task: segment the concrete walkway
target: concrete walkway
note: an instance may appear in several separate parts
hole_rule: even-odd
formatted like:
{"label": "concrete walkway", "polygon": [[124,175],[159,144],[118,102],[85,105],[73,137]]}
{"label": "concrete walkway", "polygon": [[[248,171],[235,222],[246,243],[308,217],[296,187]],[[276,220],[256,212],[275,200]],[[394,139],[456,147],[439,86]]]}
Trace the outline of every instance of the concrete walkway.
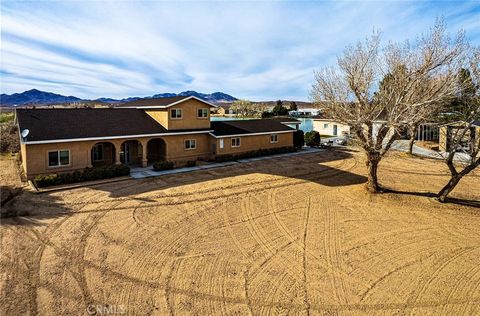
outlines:
{"label": "concrete walkway", "polygon": [[[439,152],[415,145],[414,142],[413,150],[413,154],[424,157],[443,160],[447,157],[448,153],[444,152]],[[409,140],[396,140],[392,145],[391,149],[392,149],[404,152],[408,152],[409,144]],[[456,153],[454,157],[454,161],[462,162],[467,161],[470,159],[469,155],[462,153]]]}
{"label": "concrete walkway", "polygon": [[155,177],[163,175],[183,173],[201,170],[204,170],[229,166],[244,163],[263,160],[274,159],[283,157],[287,157],[305,154],[320,152],[323,150],[321,149],[305,147],[301,150],[296,152],[282,154],[272,155],[267,156],[236,160],[227,162],[206,164],[200,166],[188,167],[175,169],[160,171],[154,171],[152,166],[144,168],[132,168],[130,174],[131,177],[137,179]]}

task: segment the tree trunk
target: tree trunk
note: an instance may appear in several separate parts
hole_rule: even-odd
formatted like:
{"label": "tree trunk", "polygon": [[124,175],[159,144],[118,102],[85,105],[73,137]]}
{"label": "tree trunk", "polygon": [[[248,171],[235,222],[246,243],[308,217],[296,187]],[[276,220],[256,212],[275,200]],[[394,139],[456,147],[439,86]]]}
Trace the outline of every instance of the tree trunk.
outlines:
{"label": "tree trunk", "polygon": [[462,178],[464,176],[468,174],[473,170],[480,165],[480,158],[473,162],[467,166],[459,173],[456,172],[453,163],[453,155],[452,159],[447,161],[447,165],[448,165],[452,175],[449,181],[441,190],[438,194],[437,198],[441,203],[445,202],[448,195],[451,191],[453,191],[456,186]]}
{"label": "tree trunk", "polygon": [[458,174],[456,175],[451,177],[451,178],[447,184],[447,185],[444,186],[438,194],[438,200],[443,203],[446,199],[448,195],[456,186],[459,182],[462,177],[460,174]]}
{"label": "tree trunk", "polygon": [[415,136],[410,136],[409,143],[409,151],[408,151],[410,155],[413,155],[413,148],[415,140]]}
{"label": "tree trunk", "polygon": [[378,165],[380,161],[378,155],[372,154],[368,155],[367,156],[368,176],[368,180],[366,186],[368,191],[371,192],[375,193],[380,192],[380,187],[378,183],[377,170],[378,172]]}
{"label": "tree trunk", "polygon": [[415,125],[411,127],[410,126],[409,133],[409,151],[408,151],[410,155],[413,155],[413,147],[415,140],[416,136],[416,132],[418,127],[419,126]]}

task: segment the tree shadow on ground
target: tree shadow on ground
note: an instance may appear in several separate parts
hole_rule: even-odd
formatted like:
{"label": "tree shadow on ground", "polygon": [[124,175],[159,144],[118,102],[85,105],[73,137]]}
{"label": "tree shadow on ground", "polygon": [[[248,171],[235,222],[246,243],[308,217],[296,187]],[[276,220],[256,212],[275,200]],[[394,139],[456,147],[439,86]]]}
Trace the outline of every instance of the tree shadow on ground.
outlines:
{"label": "tree shadow on ground", "polygon": [[[165,175],[157,177],[138,180],[134,179],[113,183],[93,185],[89,187],[93,190],[98,190],[108,192],[109,196],[115,198],[125,197],[143,202],[155,202],[151,199],[137,196],[144,193],[195,184],[200,184],[212,181],[247,175],[269,175],[300,180],[332,187],[360,184],[366,182],[366,177],[348,171],[354,168],[357,163],[356,158],[352,159],[354,150],[348,149],[332,149],[326,151],[296,156],[276,157],[211,169],[201,170],[180,174]],[[37,194],[29,190],[25,190],[21,197],[14,198],[5,205],[5,211],[9,214],[7,218],[2,218],[1,225],[27,225],[31,226],[44,225],[44,220],[66,216],[74,214],[70,208],[62,202],[60,198],[48,192]],[[335,168],[322,163],[335,162]],[[245,186],[250,185],[246,181]],[[98,212],[98,209],[91,212]]]}
{"label": "tree shadow on ground", "polygon": [[15,225],[36,226],[43,225],[43,220],[62,217],[71,213],[69,208],[60,202],[59,199],[49,194],[36,194],[28,190],[23,190],[23,193],[12,198],[2,206],[2,209],[0,222],[1,226]]}
{"label": "tree shadow on ground", "polygon": [[[393,189],[387,188],[383,188],[383,192],[388,193],[406,195],[417,196],[421,197],[436,198],[438,197],[438,194],[431,192],[425,192],[405,191],[401,191]],[[444,203],[449,203],[459,205],[472,207],[476,208],[480,208],[480,201],[476,200],[472,200],[464,199],[457,198],[447,197]]]}
{"label": "tree shadow on ground", "polygon": [[[210,181],[220,180],[233,177],[258,174],[275,176],[306,181],[330,187],[335,187],[360,184],[365,183],[368,179],[364,176],[349,171],[356,166],[357,162],[353,157],[352,152],[356,152],[349,149],[329,149],[331,150],[314,153],[294,156],[278,157],[272,157],[268,159],[254,161],[211,169],[200,170],[182,174],[162,175],[162,176],[140,180],[128,180],[131,181],[137,181],[138,185],[131,187],[127,190],[117,189],[116,185],[104,185],[92,186],[92,189],[107,191],[111,197],[135,196],[136,195],[160,189],[162,190],[170,188]],[[334,167],[322,164],[333,161],[339,162]]]}

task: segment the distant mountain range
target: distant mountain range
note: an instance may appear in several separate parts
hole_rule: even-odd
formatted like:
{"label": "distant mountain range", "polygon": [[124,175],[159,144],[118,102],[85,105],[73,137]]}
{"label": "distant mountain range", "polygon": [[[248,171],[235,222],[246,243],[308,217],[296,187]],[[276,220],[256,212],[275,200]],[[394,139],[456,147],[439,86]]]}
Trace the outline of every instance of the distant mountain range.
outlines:
{"label": "distant mountain range", "polygon": [[41,91],[36,89],[32,89],[21,93],[15,93],[10,95],[6,94],[0,94],[0,104],[3,106],[15,106],[38,105],[68,104],[85,102],[90,103],[100,102],[105,103],[122,103],[139,99],[158,98],[181,96],[194,96],[209,102],[215,103],[232,102],[238,99],[222,92],[216,92],[209,94],[201,93],[194,91],[185,91],[177,94],[175,93],[168,93],[156,94],[150,97],[132,97],[121,99],[105,98],[101,98],[93,100],[78,98],[74,96],[65,96],[49,92]]}

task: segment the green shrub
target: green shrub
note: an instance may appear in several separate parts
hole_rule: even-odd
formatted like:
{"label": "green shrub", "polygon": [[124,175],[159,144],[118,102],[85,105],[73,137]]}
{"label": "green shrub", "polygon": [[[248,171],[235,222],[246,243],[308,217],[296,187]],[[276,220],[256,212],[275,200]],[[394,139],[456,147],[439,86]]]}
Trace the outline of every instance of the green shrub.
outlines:
{"label": "green shrub", "polygon": [[305,143],[304,134],[303,130],[297,130],[294,134],[293,139],[294,147],[297,148],[301,148],[303,147]]}
{"label": "green shrub", "polygon": [[305,144],[308,146],[313,147],[317,147],[320,145],[321,137],[320,139],[320,134],[316,131],[310,131],[306,133],[305,134],[304,138],[305,140]]}
{"label": "green shrub", "polygon": [[111,165],[109,166],[95,167],[91,168],[87,168],[82,170],[78,170],[71,173],[50,174],[46,175],[40,175],[35,177],[34,180],[35,184],[39,187],[44,187],[74,183],[78,182],[112,178],[122,176],[126,176],[130,174],[130,168],[125,165]]}
{"label": "green shrub", "polygon": [[218,162],[223,162],[241,159],[255,158],[258,157],[271,155],[278,154],[287,153],[296,151],[297,150],[293,147],[278,147],[280,148],[258,149],[260,150],[251,151],[234,155],[230,154],[220,155],[221,156],[216,156],[215,161]]}
{"label": "green shrub", "polygon": [[173,169],[174,167],[174,162],[168,161],[158,161],[153,164],[153,168],[155,171],[159,171]]}
{"label": "green shrub", "polygon": [[187,161],[186,166],[188,167],[192,167],[196,166],[197,162],[196,160],[190,160],[192,161]]}

